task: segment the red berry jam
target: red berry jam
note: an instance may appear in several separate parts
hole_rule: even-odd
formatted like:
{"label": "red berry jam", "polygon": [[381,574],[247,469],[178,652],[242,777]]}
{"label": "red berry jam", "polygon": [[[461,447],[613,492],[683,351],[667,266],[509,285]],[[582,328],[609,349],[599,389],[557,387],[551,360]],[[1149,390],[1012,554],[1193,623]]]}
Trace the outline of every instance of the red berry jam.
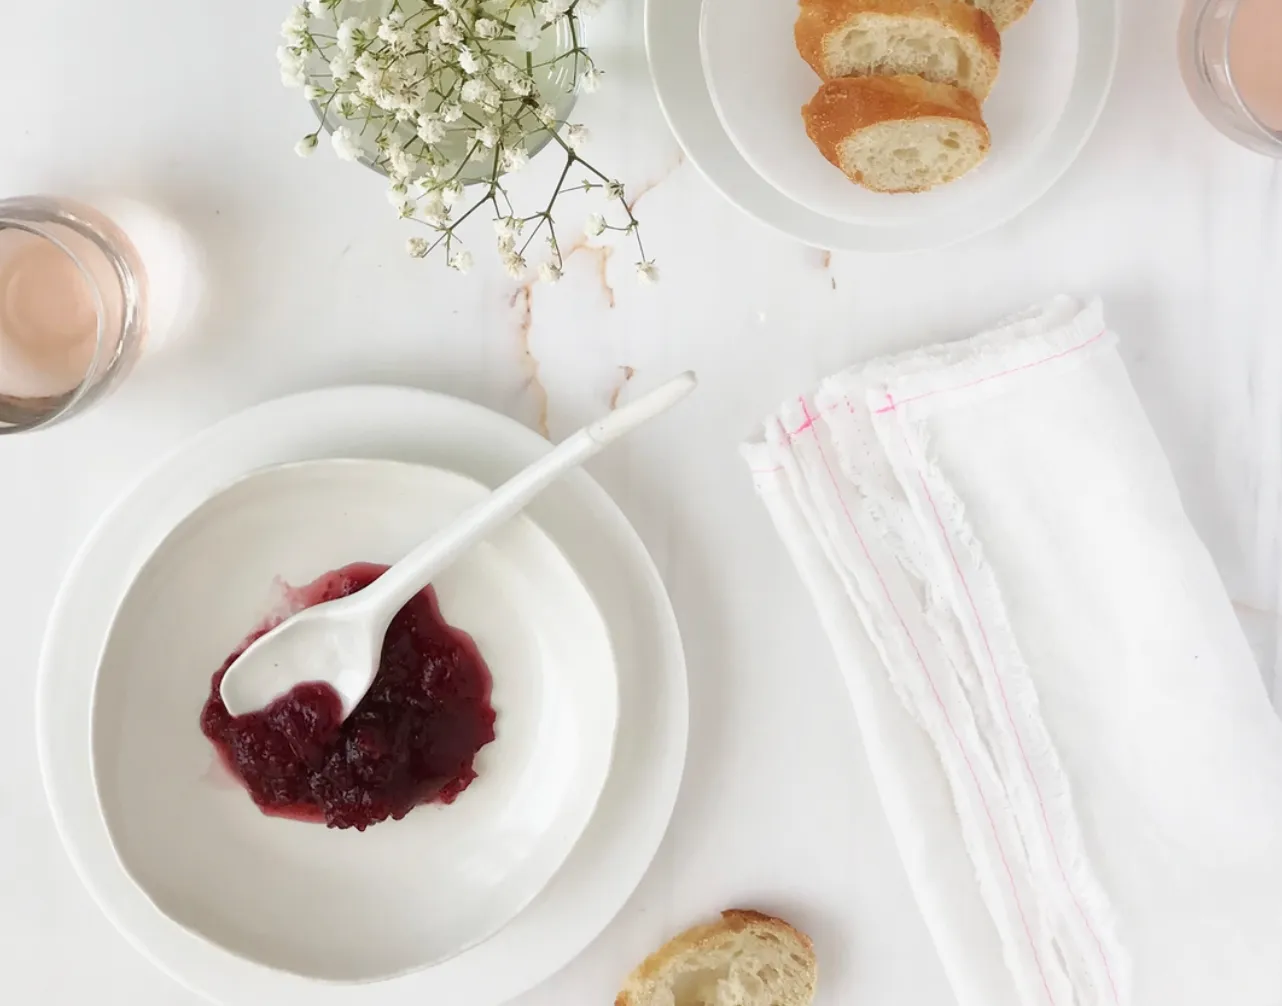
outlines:
{"label": "red berry jam", "polygon": [[[247,646],[281,620],[270,621],[251,634],[213,675],[210,694],[201,713],[201,728],[264,813],[360,830],[389,818],[400,819],[420,803],[450,803],[477,777],[473,765],[477,752],[495,737],[490,675],[470,637],[445,623],[430,586],[414,597],[395,617],[386,634],[378,673],[368,693],[344,722],[338,695],[325,683],[303,683],[258,712],[232,718],[218,693],[225,671]],[[326,574],[307,586],[289,592],[294,611],[351,594],[375,581],[388,567],[360,562]]]}

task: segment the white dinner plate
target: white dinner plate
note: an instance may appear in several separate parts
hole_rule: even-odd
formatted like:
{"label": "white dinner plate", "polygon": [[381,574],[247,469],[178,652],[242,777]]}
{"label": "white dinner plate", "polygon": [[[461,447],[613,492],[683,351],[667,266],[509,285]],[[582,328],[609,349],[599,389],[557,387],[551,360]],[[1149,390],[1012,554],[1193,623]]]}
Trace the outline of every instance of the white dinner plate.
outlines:
{"label": "white dinner plate", "polygon": [[332,388],[269,402],[223,421],[159,464],[104,517],[71,567],[55,602],[41,658],[36,713],[42,774],[58,830],[80,875],[109,918],[137,948],[178,981],[218,1003],[284,1006],[419,1006],[426,1001],[497,1006],[546,978],[569,962],[605,927],[637,885],[665,832],[679,786],[687,739],[687,699],[684,662],[674,616],[659,576],[633,529],[603,491],[583,472],[571,473],[539,497],[526,512],[559,548],[591,595],[609,631],[618,677],[619,718],[613,762],[595,814],[563,867],[524,912],[489,939],[438,965],[395,979],[358,986],[320,982],[265,967],[197,937],[157,909],[120,864],[98,806],[91,764],[90,728],[94,677],[119,602],[146,561],[174,526],[219,488],[261,467],[315,459],[365,457],[431,464],[495,486],[549,450],[548,442],[506,417],[455,399],[402,387]]}
{"label": "white dinner plate", "polygon": [[166,536],[129,588],[112,625],[97,676],[92,722],[94,771],[102,812],[120,862],[158,909],[185,928],[244,958],[304,976],[337,981],[374,981],[438,963],[488,938],[525,908],[558,870],[589,822],[608,773],[617,722],[617,684],[608,631],[590,596],[564,556],[533,521],[521,515],[469,551],[432,582],[443,618],[470,636],[492,676],[496,737],[475,756],[476,780],[450,805],[417,807],[402,820],[378,823],[363,833],[264,815],[224,768],[198,724],[213,675],[245,637],[288,602],[282,585],[305,586],[329,571],[363,561],[391,565],[489,493],[479,482],[439,468],[369,459],[309,461],[266,468],[238,480],[201,504]]}
{"label": "white dinner plate", "polygon": [[[736,146],[718,114],[703,71],[700,35],[701,7],[687,0],[646,0],[646,44],[657,95],[671,127],[692,162],[733,203],[768,226],[818,248],[863,251],[909,251],[945,245],[997,226],[1031,204],[1067,169],[1092,131],[1110,87],[1117,49],[1118,14],[1116,0],[1036,0],[1061,7],[1041,16],[1049,30],[1063,17],[1076,19],[1076,49],[1064,55],[1071,64],[1071,84],[1062,100],[1055,98],[1058,77],[1050,75],[1044,107],[1063,106],[1043,124],[1019,116],[1020,89],[1011,87],[1005,99],[1014,118],[1007,125],[1025,138],[993,165],[991,190],[978,174],[974,183],[988,193],[981,199],[954,201],[943,192],[907,196],[861,195],[811,147],[810,151],[787,144],[768,151],[779,135],[762,124],[760,137],[736,109],[737,133],[764,170],[777,175],[790,158],[818,174],[833,172],[808,201],[824,208],[819,211],[786,194],[760,174]],[[778,96],[762,116],[807,145],[797,98],[809,73],[811,95],[818,82],[791,45],[796,6],[788,0],[751,0],[773,25],[764,37],[775,53],[774,70],[791,74],[791,93]],[[732,35],[719,27],[716,32],[718,63],[731,58],[730,49],[737,38],[762,40],[755,17],[739,4],[740,20]],[[1016,23],[1003,41],[1012,54],[1001,73],[1022,76],[1020,65],[1037,58],[1033,44],[1022,54],[1015,53],[1021,31]],[[732,16],[728,0],[710,0],[709,19]],[[756,62],[741,54],[743,68],[754,69]],[[834,192],[840,213],[830,213]],[[718,93],[728,102],[732,95],[722,87]],[[1035,20],[1028,34],[1041,36]],[[800,190],[795,178],[785,187]],[[788,62],[789,48],[797,62]]]}

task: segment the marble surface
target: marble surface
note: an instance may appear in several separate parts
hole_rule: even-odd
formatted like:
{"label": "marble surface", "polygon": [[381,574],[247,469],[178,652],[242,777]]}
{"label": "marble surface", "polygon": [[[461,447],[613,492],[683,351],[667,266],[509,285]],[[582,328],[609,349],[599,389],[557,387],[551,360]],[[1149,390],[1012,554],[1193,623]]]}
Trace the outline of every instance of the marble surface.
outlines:
{"label": "marble surface", "polygon": [[[140,200],[165,215],[191,242],[182,266],[205,292],[188,326],[148,355],[116,396],[83,418],[37,436],[0,438],[0,660],[9,712],[0,742],[0,945],[13,1002],[189,1006],[198,1000],[153,968],[116,934],[79,884],[57,840],[40,785],[32,723],[35,666],[43,622],[68,560],[94,521],[145,467],[196,431],[244,406],[296,390],[357,381],[410,383],[470,398],[559,436],[637,388],[691,366],[704,382],[695,401],[590,466],[640,530],[667,581],[688,647],[693,715],[688,772],[670,831],[646,879],[612,925],[566,970],[515,1001],[521,1006],[610,1002],[623,973],[670,933],[729,905],[779,911],[814,934],[823,968],[819,1005],[949,1003],[950,995],[882,822],[843,687],[812,612],[753,492],[735,448],[769,407],[853,359],[967,332],[1051,292],[1101,293],[1138,389],[1175,468],[1192,520],[1209,545],[1270,681],[1277,665],[1282,534],[1282,166],[1233,146],[1201,120],[1182,88],[1175,61],[1176,0],[1127,1],[1118,78],[1100,125],[1076,164],[1045,198],[1005,227],[951,250],[880,258],[805,249],[743,217],[683,160],[648,89],[636,0],[616,0],[617,31],[601,35],[607,86],[580,107],[599,153],[641,197],[636,209],[664,277],[653,290],[634,283],[629,249],[577,251],[558,287],[523,287],[502,276],[485,248],[465,279],[408,257],[376,178],[326,155],[301,163],[290,150],[309,115],[297,95],[279,88],[272,48],[283,5],[48,1],[9,9],[1,75],[8,97],[0,108],[0,195],[51,191]],[[536,193],[541,166],[519,184]]]}

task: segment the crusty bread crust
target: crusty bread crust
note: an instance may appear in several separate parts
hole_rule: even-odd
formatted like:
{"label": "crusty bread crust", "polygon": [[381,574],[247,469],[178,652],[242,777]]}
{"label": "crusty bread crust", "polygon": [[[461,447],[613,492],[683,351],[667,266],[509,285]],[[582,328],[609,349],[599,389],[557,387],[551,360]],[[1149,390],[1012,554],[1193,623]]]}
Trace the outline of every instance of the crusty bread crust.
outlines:
{"label": "crusty bread crust", "polygon": [[857,16],[871,13],[933,20],[950,28],[959,35],[974,37],[983,49],[990,52],[995,63],[1001,58],[1001,36],[990,15],[963,0],[802,0],[794,31],[796,47],[803,58],[823,80],[833,79],[826,66],[825,52],[829,35],[842,29]]}
{"label": "crusty bread crust", "polygon": [[826,159],[840,169],[845,170],[839,156],[840,145],[854,132],[884,122],[920,119],[928,117],[961,120],[976,127],[982,134],[984,151],[988,149],[989,133],[976,98],[965,90],[949,85],[926,81],[915,75],[844,78],[825,82],[801,110],[807,134]]}
{"label": "crusty bread crust", "polygon": [[737,934],[749,930],[772,933],[795,947],[795,951],[809,959],[812,995],[817,969],[812,941],[804,934],[783,920],[753,910],[731,909],[722,912],[720,921],[693,927],[674,938],[649,956],[633,971],[616,999],[615,1006],[640,1006],[645,989],[661,977],[673,963],[688,955],[696,954],[713,946],[728,933]]}
{"label": "crusty bread crust", "polygon": [[1004,31],[1011,25],[1023,17],[1032,6],[1033,0],[1012,0],[1006,3],[988,3],[984,6],[989,8],[997,8],[995,12],[991,9],[989,11],[999,31]]}

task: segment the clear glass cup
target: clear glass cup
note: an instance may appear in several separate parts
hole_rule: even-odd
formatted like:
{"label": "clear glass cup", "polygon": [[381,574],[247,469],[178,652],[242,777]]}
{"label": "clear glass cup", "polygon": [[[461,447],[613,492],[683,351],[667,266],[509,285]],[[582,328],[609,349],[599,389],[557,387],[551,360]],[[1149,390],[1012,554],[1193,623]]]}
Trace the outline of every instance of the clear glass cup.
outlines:
{"label": "clear glass cup", "polygon": [[107,217],[88,206],[58,198],[33,196],[0,200],[0,435],[41,429],[81,411],[115,387],[138,356],[146,329],[146,282],[139,255],[126,235]]}
{"label": "clear glass cup", "polygon": [[[1277,67],[1282,68],[1282,28],[1276,38],[1259,37],[1259,28],[1242,20],[1259,18],[1261,0],[1186,0],[1180,28],[1180,64],[1185,83],[1195,103],[1209,121],[1221,132],[1245,147],[1276,158],[1282,158],[1282,123],[1268,123],[1261,117],[1260,108],[1251,106],[1249,81],[1242,79],[1245,72],[1259,68],[1247,66],[1244,52],[1234,50],[1244,45],[1244,30],[1252,34],[1251,43],[1270,46]],[[1262,0],[1266,3],[1282,4],[1282,0]],[[1276,83],[1282,87],[1282,74],[1278,74]],[[1261,19],[1267,32],[1271,25]]]}

